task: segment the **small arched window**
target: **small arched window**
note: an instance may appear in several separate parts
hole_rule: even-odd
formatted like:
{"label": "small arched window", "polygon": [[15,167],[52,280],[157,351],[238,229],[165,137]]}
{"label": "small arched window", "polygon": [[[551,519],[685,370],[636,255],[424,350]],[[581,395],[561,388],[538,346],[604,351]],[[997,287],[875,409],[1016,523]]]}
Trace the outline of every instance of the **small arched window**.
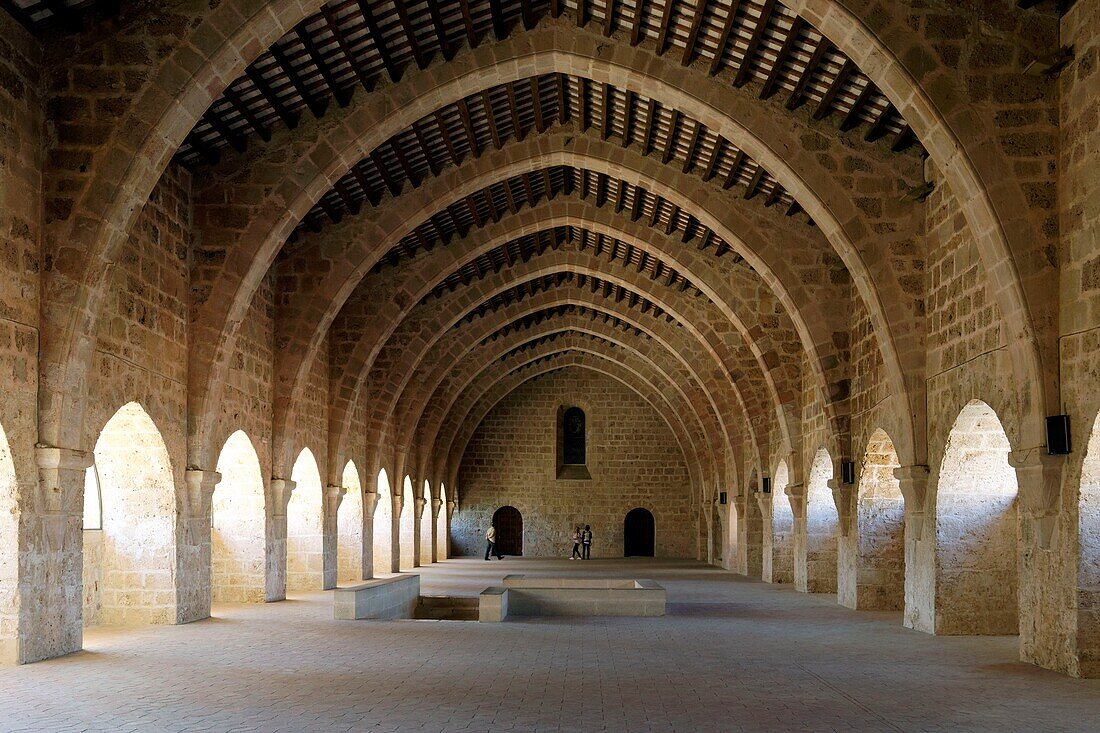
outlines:
{"label": "small arched window", "polygon": [[591,479],[587,466],[587,420],[584,410],[575,406],[563,407],[558,408],[557,425],[557,475],[559,479]]}
{"label": "small arched window", "polygon": [[571,407],[564,411],[563,420],[563,465],[586,465],[586,424],[584,411],[578,407]]}

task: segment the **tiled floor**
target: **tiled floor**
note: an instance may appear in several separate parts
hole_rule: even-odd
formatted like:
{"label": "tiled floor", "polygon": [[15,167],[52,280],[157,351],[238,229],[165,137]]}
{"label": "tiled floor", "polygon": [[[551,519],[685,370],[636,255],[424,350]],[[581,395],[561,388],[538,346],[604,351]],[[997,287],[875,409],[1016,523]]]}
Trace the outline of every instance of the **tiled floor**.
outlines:
{"label": "tiled floor", "polygon": [[859,613],[837,607],[833,596],[808,596],[695,564],[642,560],[578,562],[510,559],[504,561],[454,560],[424,569],[424,592],[471,594],[512,571],[656,578],[668,588],[669,616],[655,619],[547,619],[491,625],[468,622],[334,622],[330,594],[317,593],[276,604],[218,608],[214,619],[185,626],[93,631],[86,638],[88,651],[59,660],[0,670],[0,730],[479,731],[850,731],[1095,731],[1100,729],[1100,681],[1078,681],[1016,662],[1015,638],[935,638],[902,629],[898,614]]}

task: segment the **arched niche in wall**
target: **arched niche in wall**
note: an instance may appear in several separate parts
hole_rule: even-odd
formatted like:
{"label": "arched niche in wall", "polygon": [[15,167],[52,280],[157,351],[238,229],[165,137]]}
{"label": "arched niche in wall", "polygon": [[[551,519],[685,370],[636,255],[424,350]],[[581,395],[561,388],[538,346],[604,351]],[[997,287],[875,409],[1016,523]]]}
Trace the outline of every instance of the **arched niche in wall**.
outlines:
{"label": "arched niche in wall", "polygon": [[781,461],[771,482],[770,493],[764,493],[764,507],[767,514],[764,518],[762,575],[765,581],[773,583],[791,583],[793,579],[793,543],[794,517],[786,492],[788,481],[788,469],[785,461]]}
{"label": "arched niche in wall", "polygon": [[420,520],[420,565],[426,565],[432,563],[432,519],[431,492],[430,483],[425,479],[423,486],[423,497],[426,502]]}
{"label": "arched niche in wall", "polygon": [[399,537],[399,569],[403,571],[414,569],[415,515],[415,497],[413,483],[410,476],[406,476],[403,482],[402,495],[403,499],[399,525],[400,530]]}
{"label": "arched niche in wall", "polygon": [[373,573],[375,577],[392,573],[392,510],[393,504],[391,484],[387,471],[383,468],[379,471],[376,482],[376,489],[378,496],[372,525]]}
{"label": "arched niche in wall", "polygon": [[574,405],[562,405],[557,409],[556,428],[556,440],[557,478],[564,480],[588,480],[592,478],[588,465],[589,456],[588,433],[589,428],[587,415],[581,407]]}

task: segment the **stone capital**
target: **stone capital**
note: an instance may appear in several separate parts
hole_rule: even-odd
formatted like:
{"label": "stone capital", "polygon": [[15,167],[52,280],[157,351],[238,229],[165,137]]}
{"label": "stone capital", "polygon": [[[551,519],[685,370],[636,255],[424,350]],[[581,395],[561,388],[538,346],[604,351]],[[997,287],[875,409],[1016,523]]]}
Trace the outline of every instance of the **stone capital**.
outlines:
{"label": "stone capital", "polygon": [[801,518],[804,514],[806,499],[806,489],[805,484],[799,483],[790,483],[785,487],[785,492],[791,507],[794,517]]}
{"label": "stone capital", "polygon": [[273,478],[270,482],[270,489],[272,500],[272,515],[276,517],[285,517],[291,496],[296,486],[296,482],[290,480],[278,478]]}
{"label": "stone capital", "polygon": [[184,520],[184,540],[187,545],[194,546],[200,545],[208,529],[212,496],[216,487],[223,477],[218,472],[199,469],[187,469],[185,473],[185,482],[187,486]]}
{"label": "stone capital", "polygon": [[1062,475],[1066,461],[1065,455],[1050,455],[1040,448],[1009,452],[1009,462],[1016,473],[1021,504],[1035,523],[1038,545],[1043,549],[1049,549],[1057,517],[1060,511]]}
{"label": "stone capital", "polygon": [[451,517],[458,508],[458,504],[457,500],[452,500],[447,503],[447,507],[448,517]]}
{"label": "stone capital", "polygon": [[419,496],[414,498],[414,516],[417,521],[420,521],[422,517],[424,509],[428,502],[425,498]]}
{"label": "stone capital", "polygon": [[363,496],[363,502],[364,516],[368,519],[373,519],[379,499],[379,494],[376,492],[365,492]]}
{"label": "stone capital", "polygon": [[440,511],[443,505],[443,501],[437,498],[433,498],[431,502],[432,511],[432,515],[433,519],[437,519],[440,513]]}
{"label": "stone capital", "polygon": [[345,486],[329,484],[331,485],[326,485],[324,493],[326,511],[335,515],[342,501],[348,490]]}
{"label": "stone capital", "polygon": [[930,471],[927,465],[915,464],[915,465],[896,467],[893,472],[894,477],[899,481],[899,487],[904,499],[906,522],[906,538],[918,541],[922,539],[925,516],[925,506],[930,476]]}
{"label": "stone capital", "polygon": [[842,537],[848,536],[850,527],[852,500],[854,492],[854,485],[845,483],[838,479],[834,478],[827,481],[827,485],[831,491],[833,500],[838,513],[840,532]]}
{"label": "stone capital", "polygon": [[85,470],[94,464],[94,456],[91,452],[43,445],[39,445],[34,449],[39,478],[39,500],[37,510],[42,513],[63,512],[81,512]]}

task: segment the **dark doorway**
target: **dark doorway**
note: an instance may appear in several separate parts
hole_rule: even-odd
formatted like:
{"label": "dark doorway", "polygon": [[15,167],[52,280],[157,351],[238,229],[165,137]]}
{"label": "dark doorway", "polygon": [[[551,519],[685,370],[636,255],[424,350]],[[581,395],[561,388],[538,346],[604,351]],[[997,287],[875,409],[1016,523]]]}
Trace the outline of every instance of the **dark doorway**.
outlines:
{"label": "dark doorway", "polygon": [[502,555],[517,556],[523,556],[523,521],[520,512],[512,506],[502,506],[494,513],[492,523],[497,533],[497,552]]}
{"label": "dark doorway", "polygon": [[626,515],[624,522],[624,557],[653,557],[655,553],[655,524],[653,514],[644,508],[635,508]]}

